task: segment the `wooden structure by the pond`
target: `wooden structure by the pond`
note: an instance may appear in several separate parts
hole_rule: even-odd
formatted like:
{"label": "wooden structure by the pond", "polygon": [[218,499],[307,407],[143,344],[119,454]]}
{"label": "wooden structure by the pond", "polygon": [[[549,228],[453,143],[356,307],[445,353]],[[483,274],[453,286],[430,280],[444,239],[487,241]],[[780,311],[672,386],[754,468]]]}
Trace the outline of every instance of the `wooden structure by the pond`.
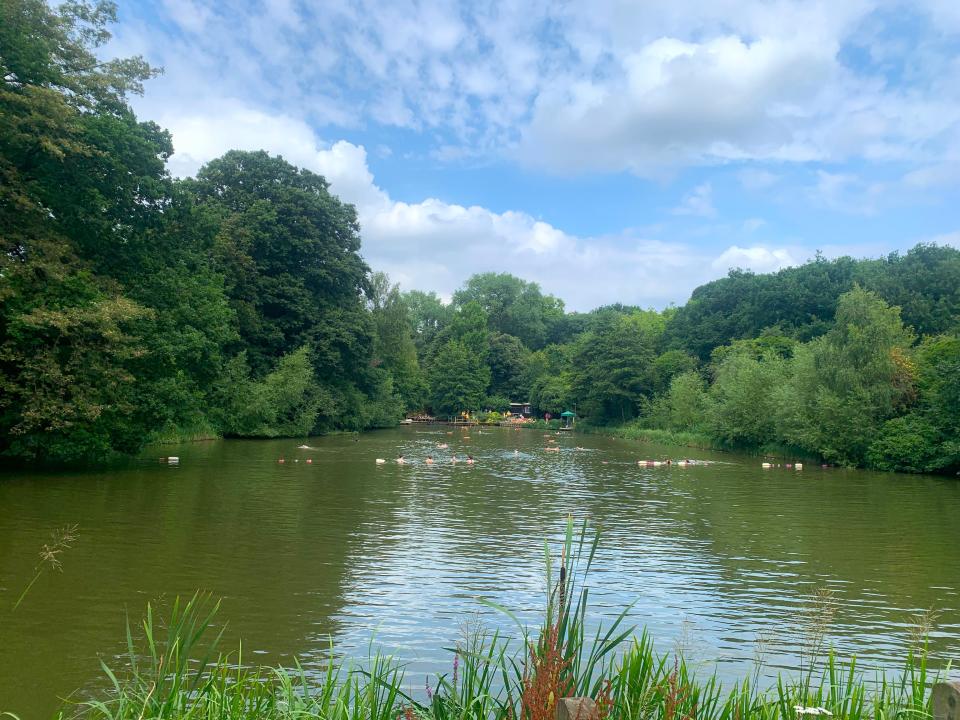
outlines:
{"label": "wooden structure by the pond", "polygon": [[573,412],[568,410],[561,413],[560,417],[562,421],[561,430],[573,430],[576,416]]}
{"label": "wooden structure by the pond", "polygon": [[471,418],[456,416],[445,418],[438,418],[431,416],[423,415],[407,417],[403,424],[434,424],[456,426],[464,426],[468,427],[478,425],[477,421]]}
{"label": "wooden structure by the pond", "polygon": [[525,418],[529,418],[532,414],[532,404],[528,401],[526,402],[511,402],[509,407],[511,415],[518,415]]}

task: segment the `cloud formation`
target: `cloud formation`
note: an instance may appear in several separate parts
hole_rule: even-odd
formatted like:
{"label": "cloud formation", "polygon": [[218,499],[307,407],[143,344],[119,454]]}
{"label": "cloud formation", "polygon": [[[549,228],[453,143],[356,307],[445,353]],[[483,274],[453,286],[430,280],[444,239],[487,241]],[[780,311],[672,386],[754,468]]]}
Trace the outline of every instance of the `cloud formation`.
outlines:
{"label": "cloud formation", "polygon": [[[178,32],[154,37],[142,22],[123,27],[119,44],[135,45],[179,76],[183,64],[230,96],[249,96],[310,122],[345,128],[368,122],[433,134],[433,156],[449,159],[496,154],[561,173],[627,171],[652,178],[682,167],[735,161],[836,162],[850,159],[936,161],[940,153],[960,149],[960,87],[955,83],[960,26],[954,2],[922,0],[909,4],[876,0],[720,0],[706,5],[696,0],[632,3],[621,0],[560,4],[539,0],[493,0],[463,5],[440,0],[270,1],[252,4],[239,0],[163,0],[163,18]],[[918,36],[889,38],[902,25]]]}
{"label": "cloud formation", "polygon": [[[110,55],[142,54],[167,70],[136,103],[138,113],[172,130],[176,152],[169,165],[175,175],[185,175],[232,148],[268,150],[329,177],[334,191],[358,208],[367,260],[407,286],[450,293],[473,272],[506,271],[535,280],[579,310],[615,301],[657,305],[684,301],[692,288],[737,266],[765,272],[810,258],[812,241],[830,254],[891,249],[876,231],[895,208],[924,207],[924,228],[901,220],[910,237],[954,237],[955,223],[929,220],[955,204],[960,177],[960,18],[955,3],[939,0],[747,0],[557,3],[546,0],[483,0],[471,4],[443,0],[132,0],[124,5]],[[458,181],[458,194],[403,181],[416,173]],[[851,223],[877,220],[872,230],[850,233]],[[477,184],[472,198],[469,183],[506,184],[500,194]],[[472,168],[494,168],[471,176]]]}
{"label": "cloud formation", "polygon": [[[216,102],[217,112],[209,116],[172,114],[164,119],[173,134],[178,151],[170,166],[177,175],[192,175],[203,164],[232,148],[265,149],[325,176],[335,194],[356,206],[362,230],[363,254],[374,268],[383,270],[406,288],[434,289],[448,298],[472,273],[488,271],[510,272],[540,283],[546,291],[565,298],[571,309],[586,310],[615,300],[659,307],[684,300],[695,286],[735,266],[764,271],[793,263],[787,251],[731,247],[714,259],[687,244],[625,235],[605,237],[577,237],[521,211],[494,212],[481,206],[466,207],[430,197],[415,203],[397,201],[375,183],[365,148],[342,140],[326,146],[304,122],[285,116],[271,116],[233,102]],[[712,214],[709,185],[698,187],[685,203],[695,215]]]}

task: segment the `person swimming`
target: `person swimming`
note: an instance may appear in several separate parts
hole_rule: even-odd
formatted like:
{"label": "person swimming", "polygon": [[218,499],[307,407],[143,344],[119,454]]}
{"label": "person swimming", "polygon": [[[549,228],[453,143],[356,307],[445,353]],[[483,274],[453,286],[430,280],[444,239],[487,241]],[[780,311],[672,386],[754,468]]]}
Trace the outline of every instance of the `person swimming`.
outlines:
{"label": "person swimming", "polygon": [[398,464],[405,464],[405,459],[403,455],[402,454],[397,457],[396,462]]}
{"label": "person swimming", "polygon": [[428,455],[426,459],[426,464],[432,465],[434,462],[432,456]]}
{"label": "person swimming", "polygon": [[467,461],[466,462],[471,465],[474,464],[474,460],[472,455],[468,455],[467,457]]}

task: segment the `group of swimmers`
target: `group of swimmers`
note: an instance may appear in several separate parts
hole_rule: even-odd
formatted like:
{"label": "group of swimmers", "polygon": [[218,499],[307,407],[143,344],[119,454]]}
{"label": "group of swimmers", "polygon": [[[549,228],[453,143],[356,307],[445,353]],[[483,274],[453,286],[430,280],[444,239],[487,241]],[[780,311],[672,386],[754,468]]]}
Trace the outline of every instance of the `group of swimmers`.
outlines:
{"label": "group of swimmers", "polygon": [[[404,455],[400,454],[395,460],[395,464],[407,464],[408,462]],[[425,464],[430,465],[436,464],[432,455],[428,455],[425,460]],[[465,463],[472,466],[475,462],[473,456],[468,454]],[[459,462],[459,461],[455,453],[450,459],[450,463],[455,464]],[[376,464],[384,464],[388,461],[382,458],[376,458]]]}
{"label": "group of swimmers", "polygon": [[637,463],[640,466],[660,466],[665,465],[669,466],[675,464],[682,466],[686,466],[694,464],[694,462],[688,459],[681,460],[674,463],[670,458],[665,461],[647,460],[638,460]]}

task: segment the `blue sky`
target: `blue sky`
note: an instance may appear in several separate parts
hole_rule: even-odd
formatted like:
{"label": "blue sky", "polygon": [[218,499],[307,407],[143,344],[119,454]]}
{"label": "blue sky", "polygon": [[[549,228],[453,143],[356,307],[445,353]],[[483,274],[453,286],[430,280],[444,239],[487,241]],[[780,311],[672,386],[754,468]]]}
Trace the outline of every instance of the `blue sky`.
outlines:
{"label": "blue sky", "polygon": [[473,272],[507,271],[536,282],[578,311],[616,301],[656,307],[685,302],[692,288],[737,266],[765,272],[808,260],[819,249],[827,255],[879,256],[926,240],[960,246],[960,4],[954,0],[805,0],[704,0],[556,2],[492,0],[477,3],[265,0],[127,0],[108,53],[140,54],[166,70],[134,104],[139,114],[172,130],[176,152],[170,170],[182,177],[231,148],[266,149],[327,176],[335,193],[358,206],[365,258],[404,287],[434,290],[447,297]]}

